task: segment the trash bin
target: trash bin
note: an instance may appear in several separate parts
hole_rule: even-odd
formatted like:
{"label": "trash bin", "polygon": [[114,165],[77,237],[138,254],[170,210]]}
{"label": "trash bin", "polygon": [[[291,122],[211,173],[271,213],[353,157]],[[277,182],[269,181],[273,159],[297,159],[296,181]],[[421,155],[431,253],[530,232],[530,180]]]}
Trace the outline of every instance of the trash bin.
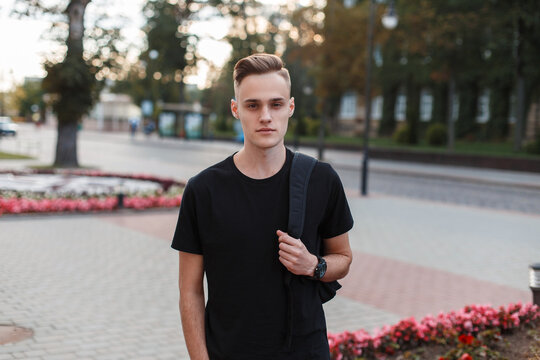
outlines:
{"label": "trash bin", "polygon": [[533,298],[533,304],[540,306],[540,263],[534,263],[536,264],[531,264],[529,267],[529,285],[532,292]]}

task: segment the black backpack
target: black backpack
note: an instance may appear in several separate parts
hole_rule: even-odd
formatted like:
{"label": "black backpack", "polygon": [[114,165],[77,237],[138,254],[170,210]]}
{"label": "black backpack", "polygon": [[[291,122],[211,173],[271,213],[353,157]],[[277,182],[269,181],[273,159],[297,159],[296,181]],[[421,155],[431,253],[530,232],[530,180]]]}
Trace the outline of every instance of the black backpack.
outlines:
{"label": "black backpack", "polygon": [[[317,162],[318,161],[314,158],[298,152],[295,152],[292,162],[289,180],[289,207],[288,234],[294,238],[301,239],[304,225],[307,195],[307,190],[311,173]],[[288,337],[287,341],[289,346],[291,341],[293,321],[293,306],[294,290],[293,277],[298,277],[285,269],[284,276],[284,281],[288,296]],[[342,287],[337,281],[327,282],[318,281],[319,293],[322,304],[334,298],[337,290]]]}

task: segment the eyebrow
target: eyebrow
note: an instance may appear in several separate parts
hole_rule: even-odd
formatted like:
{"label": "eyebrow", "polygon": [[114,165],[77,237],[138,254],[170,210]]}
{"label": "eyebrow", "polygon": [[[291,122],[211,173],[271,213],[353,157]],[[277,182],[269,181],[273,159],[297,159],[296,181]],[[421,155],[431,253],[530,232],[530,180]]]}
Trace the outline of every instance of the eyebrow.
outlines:
{"label": "eyebrow", "polygon": [[[261,101],[260,99],[247,99],[242,102],[246,103],[257,103]],[[285,101],[287,100],[283,97],[276,97],[278,98],[273,98],[269,100],[270,102],[281,101]]]}

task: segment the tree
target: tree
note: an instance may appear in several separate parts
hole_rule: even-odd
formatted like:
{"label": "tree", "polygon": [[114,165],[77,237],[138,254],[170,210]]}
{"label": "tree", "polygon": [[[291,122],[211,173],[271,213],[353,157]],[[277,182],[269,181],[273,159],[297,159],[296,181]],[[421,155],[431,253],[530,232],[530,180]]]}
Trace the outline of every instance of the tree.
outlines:
{"label": "tree", "polygon": [[51,34],[55,35],[57,40],[64,44],[65,54],[61,54],[58,58],[48,59],[45,65],[47,75],[43,82],[43,89],[51,95],[53,109],[57,115],[58,121],[58,133],[54,165],[60,167],[78,167],[77,144],[77,129],[83,115],[89,111],[97,98],[102,87],[102,81],[105,77],[120,74],[124,57],[116,45],[120,38],[119,28],[112,26],[101,26],[106,17],[98,15],[92,28],[85,30],[85,16],[87,8],[91,0],[48,1],[42,0],[17,0],[15,6],[14,13],[20,16],[31,16],[47,18],[53,22]]}
{"label": "tree", "polygon": [[320,118],[322,103],[316,93],[316,81],[315,76],[318,64],[319,48],[323,40],[322,34],[324,14],[323,9],[315,4],[309,6],[300,7],[290,12],[283,11],[283,14],[287,14],[287,25],[280,24],[283,29],[282,37],[286,39],[284,52],[282,56],[291,78],[291,93],[295,100],[295,111],[293,117],[295,140],[298,136],[309,134],[313,136],[314,126],[309,126],[308,119],[312,125],[323,122],[314,120]]}
{"label": "tree", "polygon": [[[19,115],[23,116],[29,121],[33,113],[37,111],[43,112],[45,108],[45,104],[43,98],[44,93],[42,87],[41,81],[25,81],[24,83],[16,87],[13,94],[15,105],[18,111]],[[37,109],[35,108],[37,105]]]}
{"label": "tree", "polygon": [[226,129],[230,120],[230,100],[234,97],[233,80],[232,75],[235,63],[240,59],[257,52],[276,53],[279,34],[275,19],[278,14],[266,14],[267,10],[260,2],[253,0],[239,2],[234,0],[227,0],[215,4],[221,16],[229,17],[233,23],[226,38],[232,49],[228,62],[219,70],[215,69],[211,88],[206,90],[203,97],[203,105],[212,109],[217,116],[217,120],[221,128]]}
{"label": "tree", "polygon": [[150,0],[144,4],[143,13],[148,20],[142,29],[146,36],[146,47],[140,54],[138,62],[132,67],[126,80],[115,84],[113,91],[130,94],[135,102],[139,104],[144,100],[150,100],[155,104],[161,101],[166,102],[184,102],[184,77],[195,71],[198,58],[196,50],[197,38],[194,34],[189,33],[189,26],[197,12],[205,5],[193,0],[182,1]]}

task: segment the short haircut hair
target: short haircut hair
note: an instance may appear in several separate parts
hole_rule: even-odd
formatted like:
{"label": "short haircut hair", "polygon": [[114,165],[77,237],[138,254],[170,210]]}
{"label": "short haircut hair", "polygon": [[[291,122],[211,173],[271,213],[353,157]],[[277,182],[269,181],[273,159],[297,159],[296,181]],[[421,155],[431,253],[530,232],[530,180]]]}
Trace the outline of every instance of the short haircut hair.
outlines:
{"label": "short haircut hair", "polygon": [[271,54],[261,53],[257,53],[241,59],[235,65],[233,74],[235,95],[237,93],[237,89],[243,80],[245,78],[250,75],[259,74],[257,75],[273,72],[277,72],[277,74],[284,78],[290,91],[291,85],[290,76],[288,71],[284,66],[284,64],[280,57]]}

